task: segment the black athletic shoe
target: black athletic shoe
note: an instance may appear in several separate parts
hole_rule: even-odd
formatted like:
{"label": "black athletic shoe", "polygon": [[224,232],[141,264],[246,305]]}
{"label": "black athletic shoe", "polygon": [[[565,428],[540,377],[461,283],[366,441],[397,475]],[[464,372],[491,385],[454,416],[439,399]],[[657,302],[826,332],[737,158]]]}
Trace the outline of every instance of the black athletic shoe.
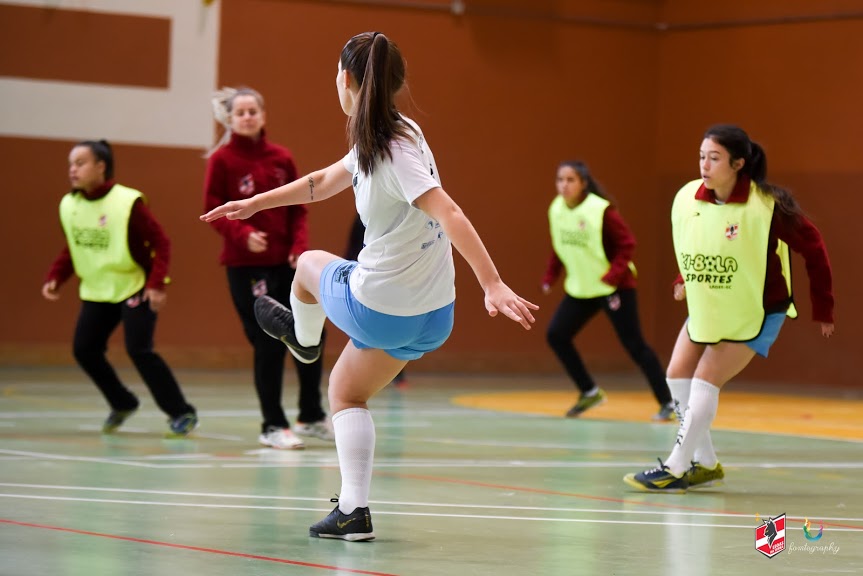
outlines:
{"label": "black athletic shoe", "polygon": [[[349,541],[362,541],[373,540],[375,536],[372,525],[369,508],[356,508],[349,516],[340,512],[337,504],[333,511],[324,519],[310,527],[308,534],[312,537],[338,539]],[[337,503],[337,499],[330,500]]]}
{"label": "black athletic shoe", "polygon": [[286,345],[293,356],[302,363],[309,364],[313,363],[319,359],[322,349],[322,345],[308,346],[303,346],[297,341],[294,328],[294,318],[291,310],[269,296],[261,296],[256,299],[254,306],[254,311],[257,322],[264,332],[272,337],[281,341]]}

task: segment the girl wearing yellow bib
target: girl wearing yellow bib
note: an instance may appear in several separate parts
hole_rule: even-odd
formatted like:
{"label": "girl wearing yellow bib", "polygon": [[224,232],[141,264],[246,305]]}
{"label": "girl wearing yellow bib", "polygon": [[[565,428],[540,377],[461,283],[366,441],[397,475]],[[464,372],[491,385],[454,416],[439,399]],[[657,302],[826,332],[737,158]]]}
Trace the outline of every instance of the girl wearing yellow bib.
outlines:
{"label": "girl wearing yellow bib", "polygon": [[556,181],[558,194],[548,211],[553,251],[543,282],[543,290],[546,294],[564,267],[566,272],[564,287],[566,293],[549,325],[546,339],[569,376],[580,391],[579,401],[566,413],[566,417],[576,417],[606,400],[606,393],[594,383],[573,344],[574,337],[600,309],[604,310],[626,350],[645,376],[660,407],[654,420],[670,420],[674,416],[672,400],[660,362],[642,336],[637,309],[635,268],[631,260],[635,245],[635,240],[619,213],[614,209],[592,177],[586,164],[579,161],[567,161],[558,166]]}
{"label": "girl wearing yellow bib", "polygon": [[677,194],[672,209],[673,240],[680,276],[675,286],[675,300],[687,300],[689,317],[677,339],[667,373],[680,424],[675,445],[668,459],[655,469],[625,476],[624,482],[640,490],[675,492],[722,483],[724,473],[713,448],[709,430],[715,416],[720,388],[745,368],[756,354],[766,357],[779,332],[786,316],[796,317],[791,290],[789,248],[803,255],[810,281],[814,320],[820,323],[822,336],[829,337],[834,333],[832,279],[828,256],[819,232],[803,213],[788,191],[766,182],[766,158],[763,151],[739,126],[717,125],[708,130],[701,145],[700,162],[701,179],[685,185]]}
{"label": "girl wearing yellow bib", "polygon": [[195,409],[187,403],[170,369],[154,348],[154,333],[158,311],[165,302],[170,242],[146,206],[141,192],[115,183],[113,153],[108,141],[83,141],[71,149],[69,159],[69,177],[73,189],[60,200],[60,217],[67,244],[52,266],[42,290],[43,296],[51,302],[59,299],[59,287],[74,274],[80,278],[79,295],[82,303],[74,335],[73,352],[76,360],[101,391],[112,409],[102,427],[102,433],[113,433],[139,408],[139,400],[119,379],[106,357],[108,339],[119,323],[123,322],[126,350],[159,407],[169,418],[169,434],[184,436],[198,424]]}

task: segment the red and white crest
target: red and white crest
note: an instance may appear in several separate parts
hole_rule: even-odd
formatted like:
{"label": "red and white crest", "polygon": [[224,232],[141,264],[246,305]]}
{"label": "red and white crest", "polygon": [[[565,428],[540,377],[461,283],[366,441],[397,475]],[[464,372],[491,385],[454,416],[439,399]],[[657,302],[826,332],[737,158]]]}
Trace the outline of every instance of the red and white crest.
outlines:
{"label": "red and white crest", "polygon": [[250,174],[248,174],[241,178],[239,184],[239,192],[244,195],[249,196],[255,193],[254,177]]}
{"label": "red and white crest", "polygon": [[785,549],[785,531],[786,515],[784,513],[774,518],[769,518],[761,525],[756,528],[755,537],[755,549],[769,558],[771,558],[781,552]]}
{"label": "red and white crest", "polygon": [[738,236],[739,228],[740,227],[739,223],[732,223],[734,224],[729,224],[725,230],[725,237],[730,240],[734,240]]}

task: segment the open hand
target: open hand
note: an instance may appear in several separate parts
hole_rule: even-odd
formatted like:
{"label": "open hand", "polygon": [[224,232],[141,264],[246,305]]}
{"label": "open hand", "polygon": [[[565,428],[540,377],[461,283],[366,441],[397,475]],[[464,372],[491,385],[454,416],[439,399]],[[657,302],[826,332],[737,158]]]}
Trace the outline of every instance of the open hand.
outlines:
{"label": "open hand", "polygon": [[244,200],[232,201],[226,203],[213,209],[205,214],[199,217],[203,222],[211,222],[222,217],[225,217],[230,220],[242,219],[246,219],[258,212],[253,206],[250,198]]}
{"label": "open hand", "polygon": [[825,323],[821,322],[821,331],[822,335],[826,338],[830,338],[834,333],[835,328],[833,323]]}
{"label": "open hand", "polygon": [[518,322],[527,330],[531,330],[531,324],[536,321],[529,310],[539,310],[538,306],[528,301],[514,293],[509,287],[502,282],[498,282],[492,286],[486,291],[485,298],[485,305],[490,316],[495,317],[499,311],[512,320]]}

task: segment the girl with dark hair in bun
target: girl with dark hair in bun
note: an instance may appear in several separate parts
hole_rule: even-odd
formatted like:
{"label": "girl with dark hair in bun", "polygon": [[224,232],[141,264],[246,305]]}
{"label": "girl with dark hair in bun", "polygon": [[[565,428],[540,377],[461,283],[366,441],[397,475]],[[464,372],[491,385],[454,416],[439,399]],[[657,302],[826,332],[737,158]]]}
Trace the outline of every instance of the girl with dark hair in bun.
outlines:
{"label": "girl with dark hair in bun", "polygon": [[806,263],[814,321],[819,322],[821,335],[828,338],[834,334],[832,276],[827,251],[820,234],[788,190],[767,181],[767,159],[762,147],[735,125],[715,125],[706,131],[700,149],[700,178],[685,185],[675,196],[672,211],[673,241],[680,274],[674,286],[674,299],[687,301],[689,317],[680,332],[666,373],[680,422],[676,441],[670,456],[656,468],[624,477],[626,483],[640,490],[674,492],[721,483],[725,474],[713,448],[709,429],[717,411],[719,390],[746,367],[756,354],[766,357],[787,317],[797,317],[792,290],[789,249],[801,254]]}
{"label": "girl with dark hair in bun", "polygon": [[114,182],[114,153],[106,140],[81,142],[73,147],[69,156],[69,177],[72,189],[60,202],[60,220],[68,243],[52,265],[42,289],[43,296],[50,301],[59,300],[59,287],[74,274],[80,278],[79,293],[82,304],[74,335],[73,351],[76,360],[101,391],[111,409],[102,427],[102,433],[114,433],[139,407],[139,400],[120,380],[106,357],[108,338],[122,321],[126,350],[158,406],[169,418],[169,436],[185,436],[197,426],[198,420],[194,407],[187,403],[173,373],[154,348],[154,335],[158,311],[166,304],[170,250],[170,241],[149,209],[141,192]]}
{"label": "girl with dark hair in bun", "polygon": [[328,391],[342,483],[336,507],[326,518],[310,527],[310,536],[357,541],[375,538],[368,506],[375,441],[375,429],[367,401],[390,382],[410,361],[441,347],[452,331],[455,299],[453,245],[464,256],[483,289],[485,306],[490,316],[503,315],[530,330],[536,306],[515,294],[501,279],[481,239],[458,205],[444,191],[432,152],[419,126],[398,111],[394,98],[405,82],[405,63],[397,46],[383,34],[367,32],[352,37],[342,49],[335,80],[341,107],[348,118],[349,154],[330,166],[268,192],[217,207],[200,218],[208,222],[220,218],[245,219],[262,210],[280,206],[318,202],[350,188],[365,228],[363,248],[354,262],[323,251],[307,251],[300,256],[290,296],[291,310],[265,295],[256,301],[256,316],[263,330],[284,342],[294,356],[304,362],[314,362],[321,354],[320,335],[327,317],[350,338],[331,372]]}

